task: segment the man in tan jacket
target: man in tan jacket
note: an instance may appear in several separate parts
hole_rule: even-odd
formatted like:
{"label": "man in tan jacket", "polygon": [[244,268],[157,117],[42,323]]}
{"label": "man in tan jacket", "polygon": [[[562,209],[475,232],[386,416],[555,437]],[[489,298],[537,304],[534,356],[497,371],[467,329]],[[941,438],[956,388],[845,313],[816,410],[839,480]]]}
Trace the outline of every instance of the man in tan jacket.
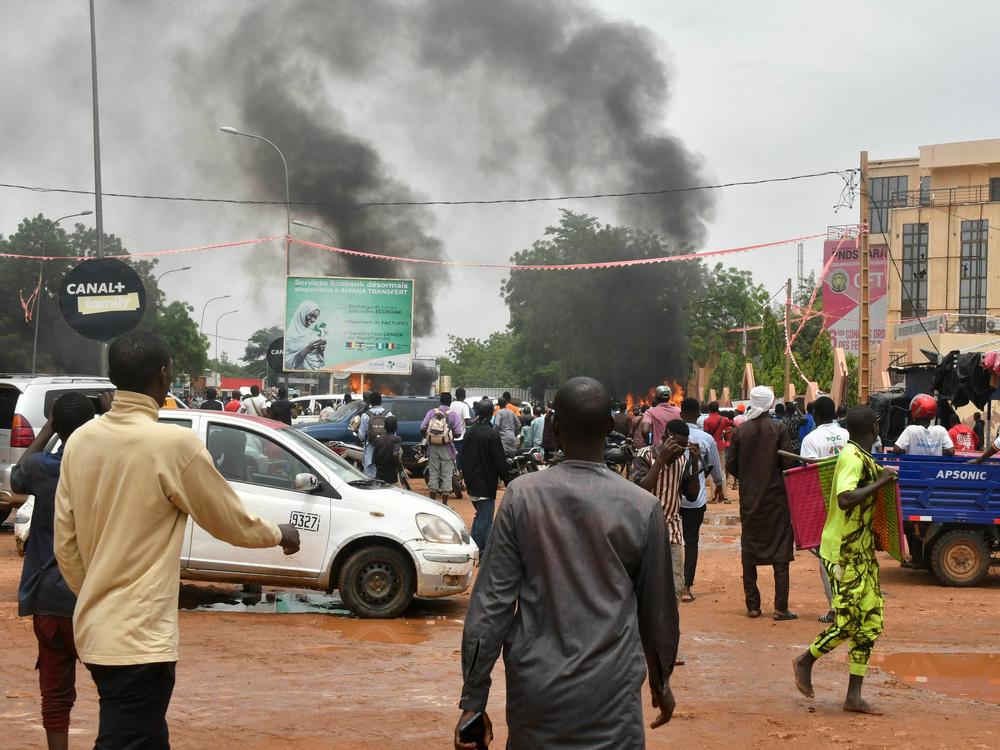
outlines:
{"label": "man in tan jacket", "polygon": [[101,699],[97,749],[170,748],[166,714],[173,688],[178,650],[178,592],[181,548],[188,515],[213,536],[234,545],[260,549],[280,544],[287,555],[299,551],[298,531],[288,524],[279,526],[248,513],[237,495],[218,472],[204,445],[191,430],[158,423],[158,409],[164,404],[172,379],[170,355],[161,339],[143,330],[120,337],[108,349],[109,377],[118,389],[110,412],[78,429],[65,447],[60,481],[56,495],[55,552],[63,577],[79,599],[73,616],[78,657],[89,668]]}

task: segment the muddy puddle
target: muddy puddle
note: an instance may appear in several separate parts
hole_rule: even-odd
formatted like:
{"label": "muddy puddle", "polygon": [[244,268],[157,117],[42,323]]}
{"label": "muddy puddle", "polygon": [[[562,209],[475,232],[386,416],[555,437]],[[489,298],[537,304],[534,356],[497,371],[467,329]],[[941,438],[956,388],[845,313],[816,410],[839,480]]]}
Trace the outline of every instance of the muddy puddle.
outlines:
{"label": "muddy puddle", "polygon": [[354,640],[395,644],[418,644],[426,641],[439,625],[447,627],[461,622],[443,614],[431,615],[429,620],[396,619],[392,620],[366,620],[355,618],[345,606],[339,596],[312,592],[281,592],[267,591],[252,593],[229,587],[195,586],[184,584],[180,588],[179,609],[202,612],[242,613],[252,615],[308,614],[329,616],[316,623],[320,629],[337,631],[345,637]]}
{"label": "muddy puddle", "polygon": [[1000,654],[952,653],[933,654],[923,653],[897,653],[893,654],[875,654],[872,658],[872,664],[893,675],[898,679],[912,686],[951,696],[996,704],[1000,704]]}

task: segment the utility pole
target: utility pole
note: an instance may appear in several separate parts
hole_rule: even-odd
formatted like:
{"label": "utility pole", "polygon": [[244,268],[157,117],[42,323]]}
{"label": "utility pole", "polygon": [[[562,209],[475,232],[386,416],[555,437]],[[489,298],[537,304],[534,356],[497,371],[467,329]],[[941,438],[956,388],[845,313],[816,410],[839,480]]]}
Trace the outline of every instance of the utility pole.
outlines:
{"label": "utility pole", "polygon": [[804,242],[799,242],[797,246],[797,284],[800,289],[804,278]]}
{"label": "utility pole", "polygon": [[785,332],[786,346],[784,368],[784,385],[782,401],[788,401],[791,377],[790,366],[791,368],[790,327],[790,322],[792,299],[792,281],[789,277],[786,282],[785,326]]}
{"label": "utility pole", "polygon": [[[103,237],[103,214],[100,143],[98,83],[95,4],[93,0],[89,1],[91,46],[93,135],[94,157],[95,191],[96,254],[97,258],[104,258]],[[98,342],[98,374],[102,376],[107,374],[105,353],[106,349],[104,342]]]}
{"label": "utility pole", "polygon": [[861,264],[860,277],[859,321],[859,374],[858,397],[860,404],[867,404],[870,384],[870,338],[869,301],[870,297],[869,280],[869,229],[868,225],[869,215],[868,161],[868,151],[862,151],[860,155],[860,216],[859,251]]}

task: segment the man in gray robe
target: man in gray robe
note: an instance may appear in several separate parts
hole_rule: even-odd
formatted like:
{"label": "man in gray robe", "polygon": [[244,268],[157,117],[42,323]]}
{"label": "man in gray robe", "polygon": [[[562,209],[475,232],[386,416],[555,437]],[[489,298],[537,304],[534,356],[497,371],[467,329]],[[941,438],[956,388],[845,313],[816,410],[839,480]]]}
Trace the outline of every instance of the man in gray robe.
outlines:
{"label": "man in gray robe", "polygon": [[[522,476],[511,483],[504,496],[471,598],[464,628],[462,654],[464,679],[459,726],[486,709],[493,667],[503,647],[507,687],[508,749],[573,748],[632,750],[645,747],[641,700],[641,687],[648,671],[654,706],[661,710],[651,729],[670,721],[675,703],[668,684],[676,656],[679,634],[678,615],[665,522],[655,497],[607,468],[603,460],[604,438],[612,428],[610,398],[602,385],[591,378],[572,378],[556,394],[553,430],[567,460],[547,470]],[[454,746],[460,750],[476,748],[460,741],[457,726]],[[493,737],[487,715],[487,737]]]}
{"label": "man in gray robe", "polygon": [[774,572],[775,593],[773,619],[781,621],[798,619],[788,608],[790,579],[789,564],[793,557],[793,533],[782,471],[794,464],[779,457],[778,450],[791,451],[791,443],[786,424],[770,418],[769,411],[774,402],[773,390],[765,386],[756,386],[750,393],[751,404],[746,420],[735,429],[727,454],[727,471],[738,479],[741,523],[741,557],[747,617],[756,618],[761,616],[761,596],[757,584],[757,566],[771,565]]}

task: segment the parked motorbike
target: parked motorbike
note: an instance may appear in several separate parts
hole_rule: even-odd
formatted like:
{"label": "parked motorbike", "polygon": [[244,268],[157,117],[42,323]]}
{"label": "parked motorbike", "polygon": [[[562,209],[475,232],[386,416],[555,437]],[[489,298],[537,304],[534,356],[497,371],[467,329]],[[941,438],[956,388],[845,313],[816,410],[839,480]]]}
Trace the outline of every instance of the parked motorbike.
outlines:
{"label": "parked motorbike", "polygon": [[607,467],[628,479],[636,453],[636,449],[633,439],[617,432],[611,432],[606,439],[605,444],[604,459]]}
{"label": "parked motorbike", "polygon": [[330,441],[325,444],[329,448],[336,454],[354,465],[359,469],[363,469],[363,450],[360,446],[340,441]]}
{"label": "parked motorbike", "polygon": [[[425,481],[429,479],[429,460],[427,454],[426,444],[421,443],[414,446],[414,455],[416,459],[416,465],[410,474],[415,477],[423,477]],[[461,471],[456,467],[453,472],[451,493],[458,499],[462,499],[465,488],[464,485],[464,478]]]}

